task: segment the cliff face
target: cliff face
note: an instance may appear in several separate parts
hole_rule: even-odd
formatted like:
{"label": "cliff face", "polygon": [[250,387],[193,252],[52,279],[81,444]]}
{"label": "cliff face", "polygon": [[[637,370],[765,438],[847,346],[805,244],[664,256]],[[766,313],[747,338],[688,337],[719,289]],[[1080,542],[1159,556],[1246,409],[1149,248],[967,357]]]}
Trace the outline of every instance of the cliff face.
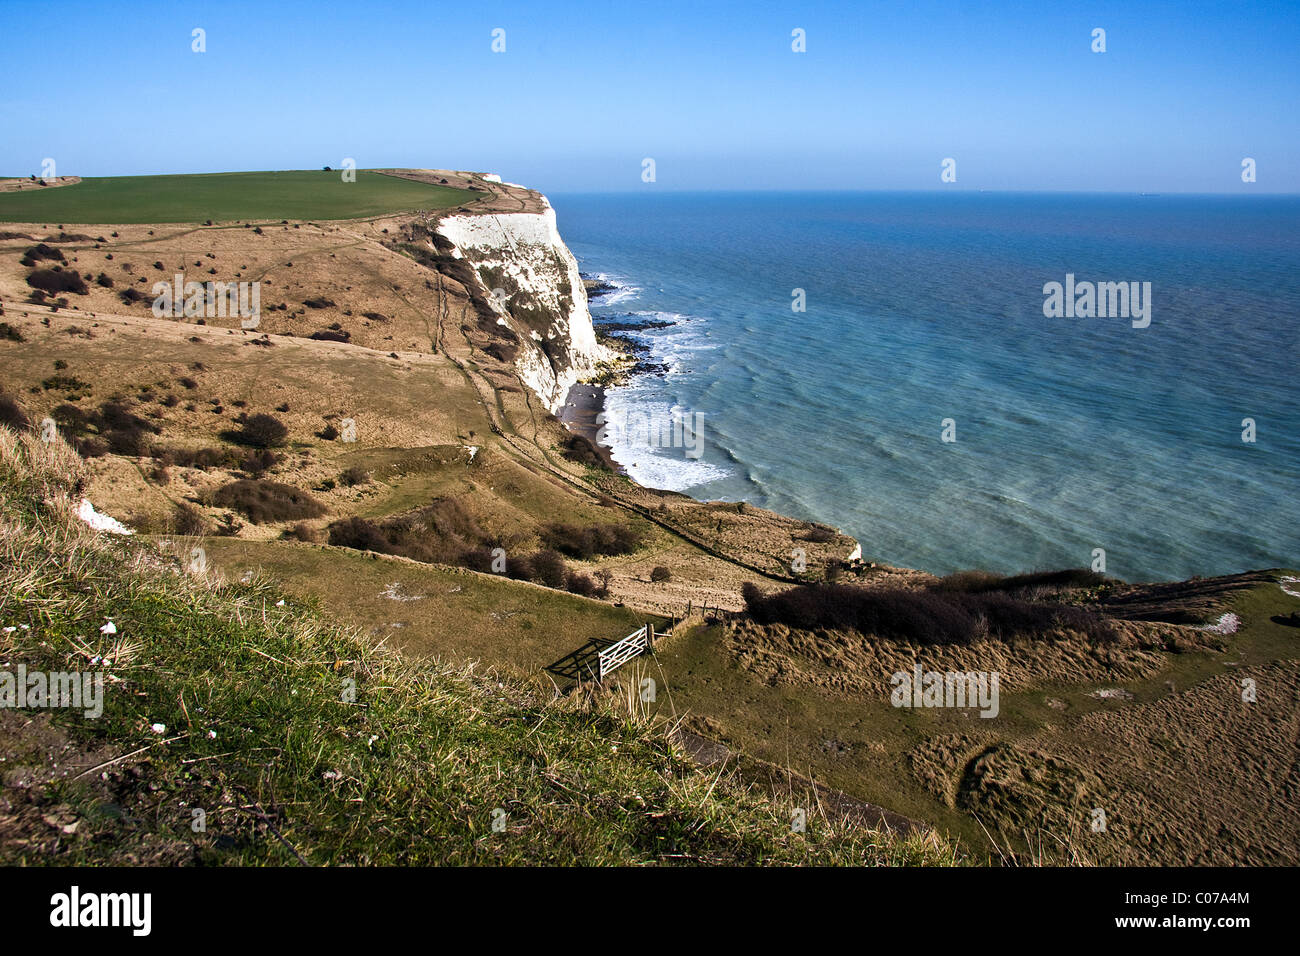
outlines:
{"label": "cliff face", "polygon": [[435,231],[455,246],[451,254],[471,263],[494,311],[498,314],[497,322],[518,334],[520,345],[516,366],[521,378],[554,413],[560,408],[570,386],[595,370],[597,363],[610,358],[606,349],[597,344],[578,263],[559,235],[554,211],[545,197],[539,197],[542,212],[460,214],[441,218]]}

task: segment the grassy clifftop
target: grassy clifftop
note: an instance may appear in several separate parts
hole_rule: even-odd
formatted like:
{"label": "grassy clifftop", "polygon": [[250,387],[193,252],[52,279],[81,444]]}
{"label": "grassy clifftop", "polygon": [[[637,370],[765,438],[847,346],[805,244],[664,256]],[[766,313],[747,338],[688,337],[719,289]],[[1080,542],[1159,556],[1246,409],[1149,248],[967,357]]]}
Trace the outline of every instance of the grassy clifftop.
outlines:
{"label": "grassy clifftop", "polygon": [[791,809],[747,791],[732,777],[696,770],[653,727],[611,703],[548,700],[512,678],[387,653],[309,608],[285,601],[270,581],[222,582],[139,540],[94,533],[77,519],[83,463],[66,445],[0,430],[0,671],[99,671],[105,675],[102,717],[70,709],[0,709],[3,786],[0,790],[0,862],[308,864],[639,864],[669,862],[740,864],[933,864],[954,862],[954,851],[931,836],[902,838],[847,826],[809,811],[806,833],[791,833]]}
{"label": "grassy clifftop", "polygon": [[282,171],[86,178],[75,184],[50,189],[33,184],[21,190],[0,193],[0,221],[78,223],[172,223],[284,218],[299,219],[351,219],[417,209],[447,209],[482,198],[486,193],[367,171],[356,172],[355,181],[345,183],[339,171],[286,170]]}

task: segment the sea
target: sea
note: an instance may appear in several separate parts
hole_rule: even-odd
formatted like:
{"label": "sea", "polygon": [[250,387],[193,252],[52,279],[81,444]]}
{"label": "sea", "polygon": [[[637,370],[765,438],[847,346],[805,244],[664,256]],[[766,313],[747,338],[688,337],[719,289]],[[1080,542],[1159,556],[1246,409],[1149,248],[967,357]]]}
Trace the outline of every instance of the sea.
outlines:
{"label": "sea", "polygon": [[590,303],[597,326],[613,324],[645,348],[646,371],[608,393],[605,412],[614,456],[638,482],[707,500],[742,501],[842,529],[860,541],[865,559],[945,574],[974,567],[1002,573],[1096,566],[1126,581],[1170,580],[1300,564],[1300,197],[943,192],[909,193],[647,193],[552,196],[560,230],[585,273],[615,287]]}

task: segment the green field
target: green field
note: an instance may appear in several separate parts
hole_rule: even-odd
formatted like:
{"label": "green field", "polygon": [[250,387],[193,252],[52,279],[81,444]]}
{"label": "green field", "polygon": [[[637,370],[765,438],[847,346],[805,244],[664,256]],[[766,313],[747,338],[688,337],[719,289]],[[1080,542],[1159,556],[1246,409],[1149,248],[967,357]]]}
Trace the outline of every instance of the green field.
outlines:
{"label": "green field", "polygon": [[88,178],[74,185],[0,193],[0,221],[74,224],[118,224],[287,219],[310,220],[351,219],[418,209],[452,208],[482,197],[480,193],[417,182],[375,172],[357,171],[355,182],[343,183],[340,171],[294,171]]}

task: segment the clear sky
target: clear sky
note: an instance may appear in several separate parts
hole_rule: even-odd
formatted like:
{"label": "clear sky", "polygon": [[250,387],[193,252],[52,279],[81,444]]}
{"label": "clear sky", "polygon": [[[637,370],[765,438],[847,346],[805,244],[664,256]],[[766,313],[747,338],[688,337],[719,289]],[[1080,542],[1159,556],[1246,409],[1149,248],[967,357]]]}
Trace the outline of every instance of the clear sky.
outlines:
{"label": "clear sky", "polygon": [[[545,191],[813,188],[1300,192],[1300,0],[1285,2],[923,2],[573,2],[557,3],[309,2],[0,2],[0,175],[40,173],[43,158],[55,158],[58,174],[90,176],[336,166],[349,156],[361,167],[446,167],[491,171]],[[1241,183],[1242,158],[1257,160],[1257,183]],[[957,183],[940,183],[941,161],[956,159]],[[193,28],[206,30],[206,53],[191,52]],[[1106,30],[1106,53],[1092,53],[1094,27]],[[641,182],[645,157],[656,161],[656,183]],[[795,28],[806,30],[806,53],[790,49]],[[491,50],[495,28],[505,30],[505,52]]]}

